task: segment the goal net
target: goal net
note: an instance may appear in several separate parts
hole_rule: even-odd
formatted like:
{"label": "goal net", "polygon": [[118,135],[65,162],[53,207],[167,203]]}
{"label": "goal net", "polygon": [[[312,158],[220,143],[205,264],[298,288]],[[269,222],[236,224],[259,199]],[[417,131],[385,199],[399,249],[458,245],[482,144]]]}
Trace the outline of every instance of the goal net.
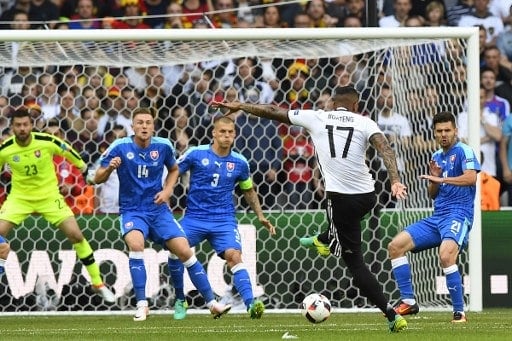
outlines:
{"label": "goal net", "polygon": [[[361,112],[377,121],[397,152],[401,176],[409,191],[408,200],[397,202],[390,196],[386,174],[381,161],[374,151],[368,150],[368,163],[375,178],[379,203],[364,222],[362,228],[366,260],[392,301],[398,299],[398,291],[391,274],[386,247],[393,236],[409,224],[431,213],[432,206],[426,195],[426,184],[417,178],[427,171],[429,158],[436,147],[432,134],[431,117],[438,111],[469,112],[469,142],[478,152],[478,74],[478,30],[474,28],[429,29],[425,28],[366,29],[100,30],[11,31],[0,38],[0,100],[2,139],[9,135],[7,120],[10,110],[23,105],[30,109],[39,130],[60,127],[64,137],[85,157],[92,175],[98,155],[117,137],[131,133],[128,117],[136,106],[151,106],[157,110],[157,135],[171,139],[179,154],[192,145],[208,143],[212,117],[219,114],[208,106],[212,100],[240,100],[258,103],[272,103],[289,108],[329,108],[329,96],[334,87],[353,84],[361,94]],[[322,183],[317,172],[313,147],[305,133],[296,127],[284,127],[268,121],[239,115],[236,119],[238,134],[235,148],[247,158],[264,208],[277,227],[278,233],[273,238],[260,226],[239,193],[235,193],[244,251],[255,293],[264,301],[268,309],[282,310],[297,309],[304,296],[319,291],[329,297],[335,308],[372,308],[355,287],[342,261],[332,256],[323,258],[299,245],[299,238],[315,234],[326,227]],[[57,166],[57,171],[71,193],[68,199],[76,213],[84,233],[93,247],[107,284],[115,291],[118,303],[106,305],[89,289],[87,273],[63,235],[37,215],[29,218],[7,237],[13,249],[6,263],[6,272],[0,279],[5,288],[0,297],[0,311],[118,311],[135,309],[126,248],[118,233],[116,183],[101,186],[85,185],[79,177],[71,178],[70,170]],[[418,302],[422,307],[436,309],[448,307],[450,303],[436,249],[410,256]],[[149,242],[144,255],[148,273],[147,293],[152,309],[170,309],[174,298],[166,264],[167,252]],[[466,302],[472,310],[481,310],[480,209],[478,204],[468,252],[463,252],[459,263],[465,280]],[[197,256],[204,263],[216,295],[244,311],[223,260],[217,257],[206,243],[196,248]],[[181,178],[170,202],[178,218],[185,205],[187,179]],[[204,304],[187,278],[186,290],[191,308],[204,309]],[[9,174],[6,169],[2,174],[3,187],[8,190]]]}

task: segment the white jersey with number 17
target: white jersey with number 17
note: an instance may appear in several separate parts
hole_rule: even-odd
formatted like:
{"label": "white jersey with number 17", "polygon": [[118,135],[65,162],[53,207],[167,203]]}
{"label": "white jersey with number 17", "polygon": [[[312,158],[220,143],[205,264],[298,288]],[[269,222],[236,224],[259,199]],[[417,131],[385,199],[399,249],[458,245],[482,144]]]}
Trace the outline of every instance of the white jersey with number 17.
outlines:
{"label": "white jersey with number 17", "polygon": [[287,113],[291,124],[304,127],[309,133],[314,144],[318,160],[325,184],[326,191],[347,194],[357,194],[374,192],[374,181],[366,163],[366,153],[369,143],[369,139],[373,134],[382,133],[377,124],[369,118],[339,107],[336,111],[310,110],[291,110]]}

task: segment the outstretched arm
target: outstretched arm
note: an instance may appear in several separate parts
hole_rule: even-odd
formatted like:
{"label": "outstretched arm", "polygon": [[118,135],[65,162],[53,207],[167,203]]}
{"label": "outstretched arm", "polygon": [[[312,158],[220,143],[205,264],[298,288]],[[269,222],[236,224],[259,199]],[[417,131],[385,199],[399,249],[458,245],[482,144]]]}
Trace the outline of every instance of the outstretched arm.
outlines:
{"label": "outstretched arm", "polygon": [[398,168],[395,153],[384,134],[377,133],[370,136],[370,142],[372,146],[376,149],[379,155],[382,159],[386,168],[388,173],[388,177],[390,178],[392,195],[399,199],[405,199],[407,194],[406,190],[406,186],[400,182],[400,177],[398,172]]}
{"label": "outstretched arm", "polygon": [[211,104],[213,108],[223,108],[228,109],[228,113],[225,115],[229,115],[241,110],[254,115],[265,118],[278,121],[283,123],[290,124],[290,121],[288,117],[288,110],[279,107],[275,105],[267,104],[253,104],[237,102],[214,102]]}

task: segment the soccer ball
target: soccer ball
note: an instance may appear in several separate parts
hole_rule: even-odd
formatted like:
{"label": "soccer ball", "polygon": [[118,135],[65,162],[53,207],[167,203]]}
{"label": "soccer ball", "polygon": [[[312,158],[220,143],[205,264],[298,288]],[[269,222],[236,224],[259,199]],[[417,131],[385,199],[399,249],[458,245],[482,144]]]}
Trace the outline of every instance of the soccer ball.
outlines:
{"label": "soccer ball", "polygon": [[314,293],[305,297],[303,301],[300,306],[302,315],[310,322],[315,324],[323,322],[329,318],[331,311],[331,306],[330,302],[327,297],[321,294]]}

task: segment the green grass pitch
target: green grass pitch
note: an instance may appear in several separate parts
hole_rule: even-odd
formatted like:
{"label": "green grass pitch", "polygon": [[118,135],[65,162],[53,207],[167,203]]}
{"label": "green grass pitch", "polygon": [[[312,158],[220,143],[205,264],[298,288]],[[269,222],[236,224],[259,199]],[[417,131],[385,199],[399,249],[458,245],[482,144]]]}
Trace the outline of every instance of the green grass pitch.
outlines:
{"label": "green grass pitch", "polygon": [[261,320],[252,320],[244,314],[230,314],[218,320],[214,320],[208,314],[191,314],[183,321],[174,321],[171,314],[152,315],[145,322],[133,322],[131,315],[48,315],[0,316],[0,340],[121,340],[125,341],[138,340],[150,341],[157,340],[234,340],[238,341],[251,340],[282,340],[285,333],[295,336],[300,340],[434,340],[438,341],[467,340],[512,340],[512,309],[491,309],[476,313],[468,312],[468,324],[450,324],[451,312],[427,312],[407,317],[409,325],[407,330],[398,334],[389,334],[385,318],[379,313],[333,313],[325,323],[315,325],[308,322],[299,314],[279,314],[271,313],[265,314]]}

